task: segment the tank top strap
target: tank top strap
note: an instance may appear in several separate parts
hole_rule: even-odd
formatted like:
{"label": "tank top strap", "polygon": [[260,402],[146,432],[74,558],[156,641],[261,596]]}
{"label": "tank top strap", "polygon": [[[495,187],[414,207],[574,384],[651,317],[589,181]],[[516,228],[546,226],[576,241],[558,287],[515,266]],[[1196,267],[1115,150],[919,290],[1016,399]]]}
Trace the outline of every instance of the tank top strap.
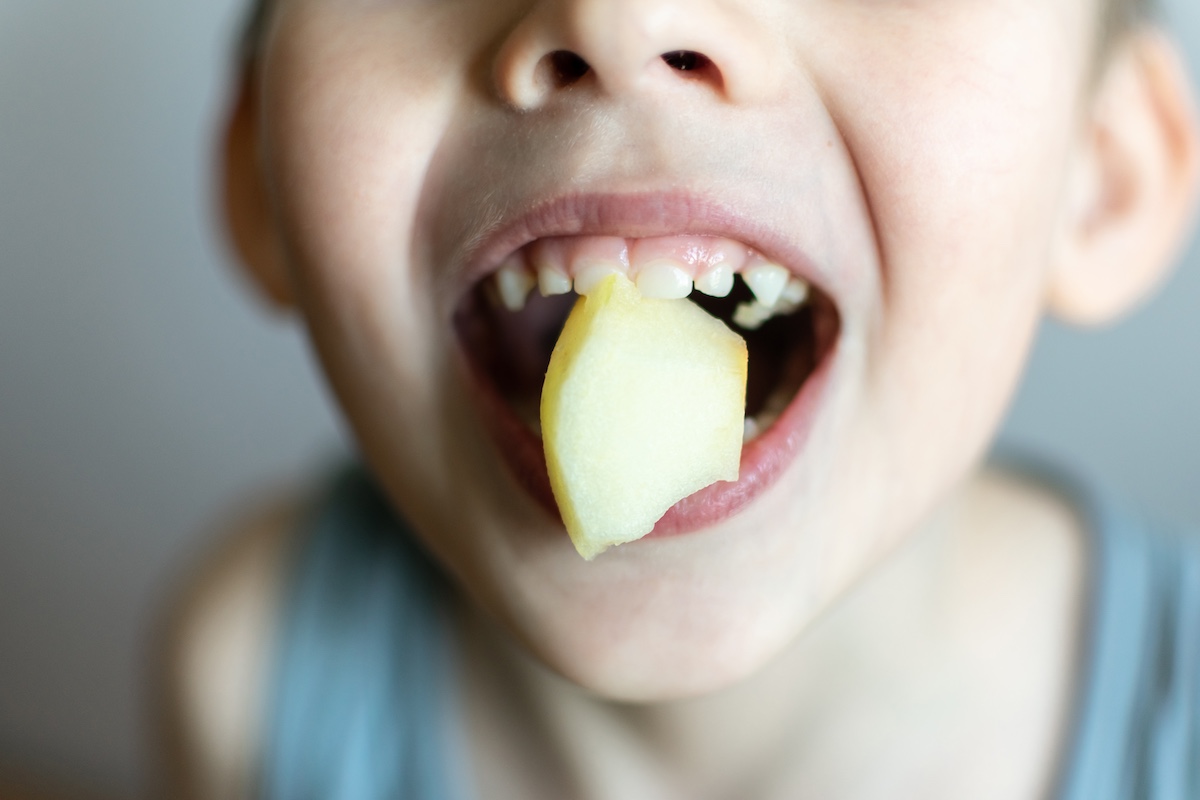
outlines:
{"label": "tank top strap", "polygon": [[1089,611],[1081,659],[1084,666],[1075,704],[1074,727],[1060,775],[1058,800],[1194,800],[1200,797],[1200,543],[1193,534],[1158,525],[1112,494],[1096,488],[1099,484],[1040,467],[1033,471],[1064,492],[1080,511],[1089,534]]}
{"label": "tank top strap", "polygon": [[453,736],[447,674],[450,662],[444,617],[444,584],[439,570],[425,555],[362,470],[349,467],[338,476],[297,540],[273,667],[261,795],[268,800],[456,800],[448,751]]}

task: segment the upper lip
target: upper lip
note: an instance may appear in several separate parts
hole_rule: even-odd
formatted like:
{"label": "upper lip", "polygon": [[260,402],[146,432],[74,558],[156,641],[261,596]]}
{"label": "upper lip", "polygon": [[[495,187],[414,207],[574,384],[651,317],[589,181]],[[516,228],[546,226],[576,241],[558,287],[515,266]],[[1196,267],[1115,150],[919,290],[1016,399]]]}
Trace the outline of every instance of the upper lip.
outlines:
{"label": "upper lip", "polygon": [[570,194],[538,203],[491,228],[491,232],[466,253],[456,295],[460,297],[478,282],[496,270],[508,256],[530,242],[550,236],[602,235],[638,238],[687,234],[720,236],[742,242],[829,295],[828,278],[793,238],[759,219],[752,218],[734,207],[689,192],[667,191],[661,192]]}

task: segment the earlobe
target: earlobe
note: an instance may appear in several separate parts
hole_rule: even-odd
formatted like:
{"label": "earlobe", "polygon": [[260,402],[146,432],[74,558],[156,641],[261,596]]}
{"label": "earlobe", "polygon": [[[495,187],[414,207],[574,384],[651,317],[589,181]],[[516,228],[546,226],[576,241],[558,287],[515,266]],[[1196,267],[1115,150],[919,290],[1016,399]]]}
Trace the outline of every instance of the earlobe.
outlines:
{"label": "earlobe", "polygon": [[246,273],[260,293],[277,309],[290,310],[294,305],[294,294],[267,189],[259,152],[257,88],[253,69],[247,66],[242,72],[227,118],[220,150],[222,186],[221,202],[227,234]]}
{"label": "earlobe", "polygon": [[1191,88],[1174,46],[1161,32],[1149,28],[1134,32],[1113,54],[1094,91],[1089,111],[1080,130],[1077,158],[1070,177],[1070,199],[1050,277],[1048,302],[1051,312],[1068,323],[1091,324],[1110,321],[1137,304],[1165,277],[1190,231],[1200,173],[1200,135]]}

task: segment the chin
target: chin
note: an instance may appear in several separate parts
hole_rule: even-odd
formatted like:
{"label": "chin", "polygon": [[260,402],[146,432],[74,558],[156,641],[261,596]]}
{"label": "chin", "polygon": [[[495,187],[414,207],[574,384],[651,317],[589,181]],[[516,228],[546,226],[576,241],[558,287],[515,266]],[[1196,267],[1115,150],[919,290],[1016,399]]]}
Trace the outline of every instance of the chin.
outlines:
{"label": "chin", "polygon": [[571,682],[596,695],[612,701],[643,704],[678,701],[716,693],[733,687],[755,675],[783,651],[787,642],[768,639],[753,641],[736,631],[727,631],[724,638],[677,639],[635,643],[599,661],[562,654],[548,664]]}
{"label": "chin", "polygon": [[809,610],[788,601],[793,598],[779,597],[777,603],[752,580],[713,591],[712,580],[696,579],[689,585],[680,582],[632,597],[620,581],[615,581],[607,593],[590,586],[586,601],[543,602],[522,619],[503,618],[505,625],[525,650],[552,671],[589,692],[611,701],[637,703],[667,702],[704,695],[730,688],[759,672],[801,635],[813,618]]}

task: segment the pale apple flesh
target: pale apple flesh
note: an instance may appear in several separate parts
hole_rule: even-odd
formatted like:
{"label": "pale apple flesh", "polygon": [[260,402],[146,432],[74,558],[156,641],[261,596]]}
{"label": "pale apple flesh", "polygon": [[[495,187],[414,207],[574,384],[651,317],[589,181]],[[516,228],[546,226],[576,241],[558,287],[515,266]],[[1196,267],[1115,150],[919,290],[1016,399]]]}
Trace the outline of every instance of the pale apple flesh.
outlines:
{"label": "pale apple flesh", "polygon": [[570,538],[582,557],[589,560],[609,547],[643,538],[674,503],[716,482],[737,480],[743,439],[748,355],[744,339],[689,300],[646,299],[626,276],[615,273],[576,302],[551,356],[541,399],[541,426],[551,487]]}

